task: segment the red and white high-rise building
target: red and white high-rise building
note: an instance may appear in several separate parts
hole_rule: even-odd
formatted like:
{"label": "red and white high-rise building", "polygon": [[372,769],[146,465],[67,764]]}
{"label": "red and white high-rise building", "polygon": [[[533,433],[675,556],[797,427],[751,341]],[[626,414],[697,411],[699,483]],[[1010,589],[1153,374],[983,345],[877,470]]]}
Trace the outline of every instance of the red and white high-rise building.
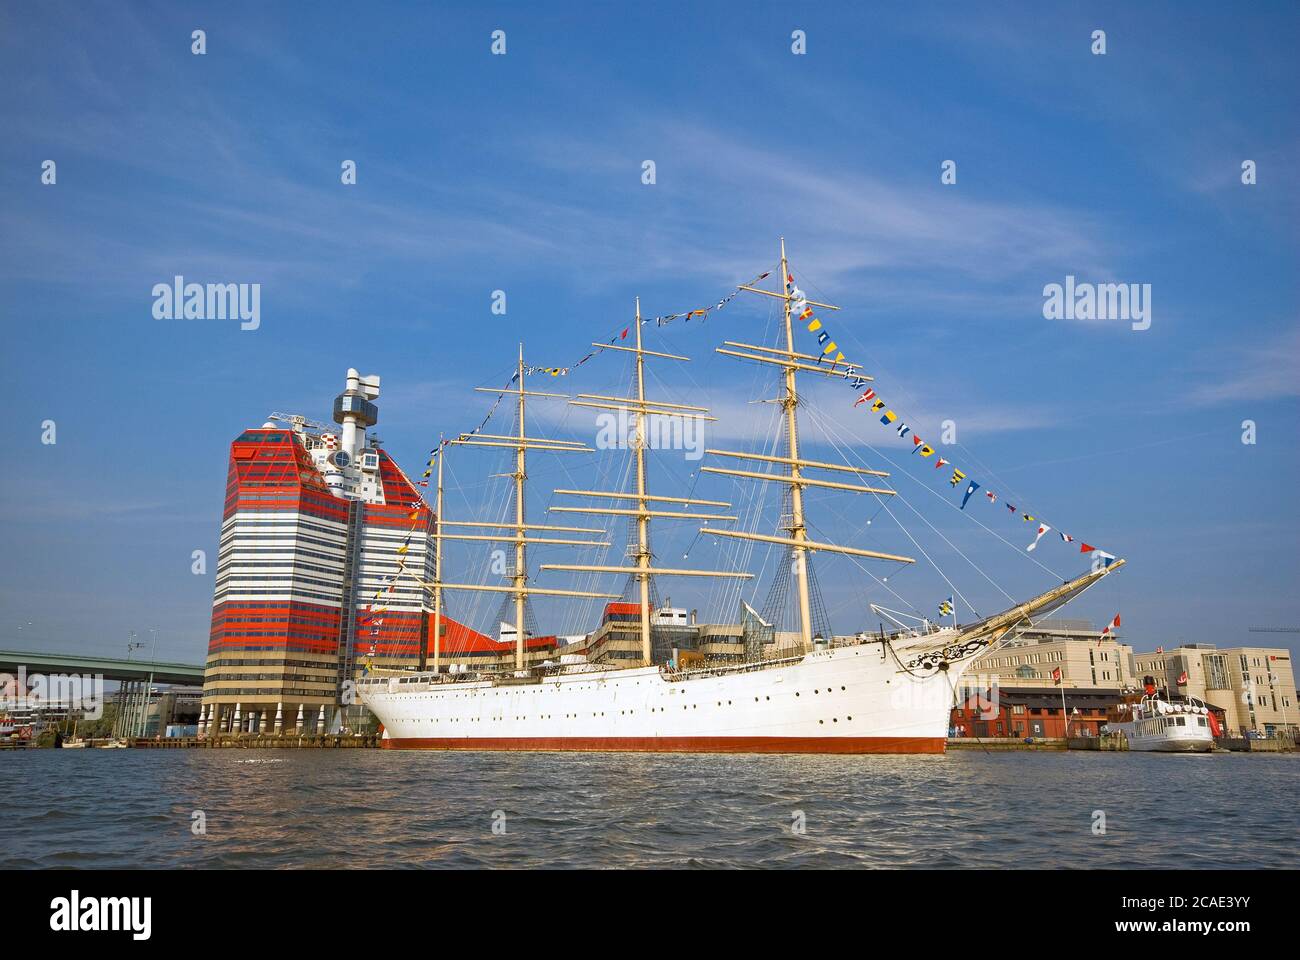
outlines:
{"label": "red and white high-rise building", "polygon": [[431,539],[435,518],[403,471],[366,431],[378,421],[379,377],[362,377],[353,368],[333,407],[337,431],[299,416],[275,415],[260,428],[244,431],[231,445],[225,507],[220,539],[201,722],[203,733],[322,731],[363,726],[367,717],[353,695],[354,679],[369,666],[421,668],[432,645],[430,596],[417,579],[434,579]]}

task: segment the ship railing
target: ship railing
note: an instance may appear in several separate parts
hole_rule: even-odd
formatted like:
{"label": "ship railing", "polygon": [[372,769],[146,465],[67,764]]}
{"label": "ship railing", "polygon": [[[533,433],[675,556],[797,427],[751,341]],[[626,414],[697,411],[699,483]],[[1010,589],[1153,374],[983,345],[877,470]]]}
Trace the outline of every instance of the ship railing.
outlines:
{"label": "ship railing", "polygon": [[450,673],[417,672],[413,673],[396,674],[364,677],[357,679],[358,687],[363,690],[372,687],[395,691],[404,690],[420,690],[439,685],[469,682],[478,682],[495,678],[474,672]]}
{"label": "ship railing", "polygon": [[541,682],[543,678],[543,674],[531,672],[521,676],[515,675],[496,676],[492,678],[493,686],[499,686],[524,685],[537,684]]}
{"label": "ship railing", "polygon": [[666,664],[660,668],[664,679],[669,682],[679,682],[718,676],[756,672],[782,666],[793,665],[803,661],[805,657],[801,655],[782,658],[734,664],[713,666],[694,669],[669,669]]}

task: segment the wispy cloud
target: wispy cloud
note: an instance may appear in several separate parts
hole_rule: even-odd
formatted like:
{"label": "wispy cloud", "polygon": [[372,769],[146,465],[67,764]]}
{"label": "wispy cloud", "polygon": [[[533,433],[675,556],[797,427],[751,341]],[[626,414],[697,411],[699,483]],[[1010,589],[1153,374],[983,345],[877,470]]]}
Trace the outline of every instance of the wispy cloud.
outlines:
{"label": "wispy cloud", "polygon": [[[157,221],[138,235],[123,235],[119,225],[131,216],[130,199],[106,197],[89,218],[61,219],[40,208],[14,211],[26,242],[0,269],[7,278],[83,282],[92,270],[103,284],[135,283],[135,274],[162,275],[185,269],[285,281],[280,286],[359,283],[379,269],[416,265],[424,272],[487,259],[535,263],[540,270],[583,263],[585,283],[600,285],[605,278],[662,273],[729,281],[749,276],[757,264],[775,258],[774,237],[782,232],[797,242],[797,263],[816,264],[816,280],[848,294],[869,293],[873,303],[1004,311],[1009,279],[1036,297],[1043,278],[1070,269],[1106,276],[1110,249],[1100,220],[1089,211],[1018,199],[975,199],[930,179],[900,183],[808,150],[805,144],[759,137],[740,126],[725,130],[702,120],[645,118],[598,141],[541,134],[525,124],[499,142],[477,146],[481,170],[445,183],[379,157],[361,166],[362,191],[339,186],[337,148],[346,138],[329,113],[308,111],[273,130],[201,90],[191,99],[152,98],[111,113],[89,107],[55,122],[37,114],[26,117],[24,135],[161,184]],[[641,158],[630,144],[654,143],[659,181],[652,187],[639,184]],[[62,255],[73,237],[97,236],[98,259],[68,263]],[[509,183],[489,174],[504,158],[539,169],[540,175]],[[83,64],[70,80],[90,94],[101,85],[91,64]],[[155,62],[156,83],[166,84],[170,62]],[[160,137],[158,131],[186,129],[185,138]]]}
{"label": "wispy cloud", "polygon": [[1230,355],[1217,357],[1213,365],[1197,382],[1190,394],[1191,402],[1208,405],[1238,400],[1273,400],[1300,396],[1300,326],[1282,334],[1266,345],[1240,347]]}
{"label": "wispy cloud", "polygon": [[[914,447],[912,434],[919,434],[928,442],[939,443],[943,422],[951,416],[924,409],[907,409],[899,422],[906,422],[914,432],[901,439],[894,427],[881,426],[879,413],[873,413],[865,406],[853,407],[853,394],[840,382],[815,385],[806,377],[801,396],[802,443],[807,446],[834,445],[859,449],[864,446],[886,450],[910,452]],[[671,399],[706,406],[716,421],[704,422],[703,431],[707,444],[725,443],[738,444],[744,449],[759,450],[766,441],[780,441],[786,428],[780,406],[769,400],[740,398],[734,389],[721,387]],[[962,438],[1051,427],[1058,422],[1058,417],[1042,407],[993,404],[962,412],[956,421]],[[529,409],[532,422],[550,429],[562,426],[571,432],[579,429],[580,421],[561,405],[535,405]],[[591,410],[587,423],[592,437],[597,433],[603,411]]]}
{"label": "wispy cloud", "polygon": [[[800,238],[800,261],[817,264],[818,279],[842,287],[861,284],[867,276],[905,269],[927,270],[932,287],[934,270],[955,271],[978,284],[1063,267],[1105,273],[1108,247],[1099,221],[1086,210],[1054,207],[1032,202],[969,199],[934,182],[896,183],[830,162],[798,142],[783,150],[736,133],[679,120],[652,124],[638,136],[577,144],[539,140],[530,146],[537,157],[559,170],[595,172],[606,179],[630,177],[641,161],[610,142],[653,141],[660,157],[655,188],[672,193],[679,216],[670,221],[637,225],[641,245],[689,270],[736,276],[753,266],[754,243],[768,242],[775,229]],[[887,275],[871,280],[876,294],[894,281]],[[909,285],[909,295],[922,291]]]}

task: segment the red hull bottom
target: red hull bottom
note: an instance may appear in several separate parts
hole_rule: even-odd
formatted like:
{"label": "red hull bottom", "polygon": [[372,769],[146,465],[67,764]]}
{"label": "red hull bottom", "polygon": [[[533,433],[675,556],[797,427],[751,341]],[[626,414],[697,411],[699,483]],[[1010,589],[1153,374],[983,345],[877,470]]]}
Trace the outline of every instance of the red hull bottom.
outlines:
{"label": "red hull bottom", "polygon": [[387,749],[470,750],[475,751],[719,753],[802,754],[939,754],[945,752],[945,738],[873,737],[719,737],[612,738],[418,738],[384,739],[380,744]]}

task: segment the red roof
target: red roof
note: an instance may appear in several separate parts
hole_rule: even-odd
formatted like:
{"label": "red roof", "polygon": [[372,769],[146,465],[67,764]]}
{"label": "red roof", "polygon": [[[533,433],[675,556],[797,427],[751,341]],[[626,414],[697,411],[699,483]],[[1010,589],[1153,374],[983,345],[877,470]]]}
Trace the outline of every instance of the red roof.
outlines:
{"label": "red roof", "polygon": [[[514,644],[510,642],[503,643],[492,638],[444,615],[443,620],[445,628],[441,649],[449,654],[493,652],[504,654],[514,649]],[[556,647],[556,636],[528,637],[524,644],[527,649],[543,649]]]}
{"label": "red roof", "polygon": [[385,450],[379,448],[380,476],[383,486],[386,503],[407,507],[415,505],[425,506],[421,497]]}

